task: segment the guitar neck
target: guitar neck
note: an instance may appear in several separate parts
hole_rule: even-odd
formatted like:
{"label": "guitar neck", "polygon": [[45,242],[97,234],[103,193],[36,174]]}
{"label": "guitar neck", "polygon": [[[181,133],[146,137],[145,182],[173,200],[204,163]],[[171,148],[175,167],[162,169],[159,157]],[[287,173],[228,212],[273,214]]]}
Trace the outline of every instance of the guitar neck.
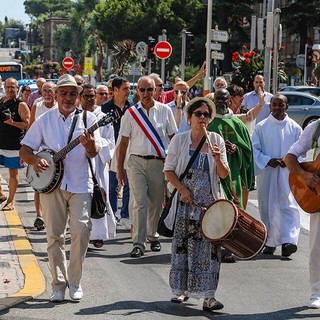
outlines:
{"label": "guitar neck", "polygon": [[[53,160],[55,163],[63,159],[67,154],[68,153],[80,143],[80,136],[79,136],[73,140],[69,143],[63,148],[61,150],[54,154],[53,159]],[[88,131],[90,134],[94,132],[95,130],[99,128],[99,123],[95,123],[95,124],[91,126],[88,130]]]}

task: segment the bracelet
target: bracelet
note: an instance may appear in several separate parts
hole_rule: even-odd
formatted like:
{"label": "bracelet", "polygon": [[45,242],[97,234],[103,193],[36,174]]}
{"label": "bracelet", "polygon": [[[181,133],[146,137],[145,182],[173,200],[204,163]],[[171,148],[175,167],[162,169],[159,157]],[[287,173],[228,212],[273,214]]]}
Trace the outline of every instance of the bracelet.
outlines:
{"label": "bracelet", "polygon": [[178,111],[179,110],[182,110],[182,107],[177,106]]}

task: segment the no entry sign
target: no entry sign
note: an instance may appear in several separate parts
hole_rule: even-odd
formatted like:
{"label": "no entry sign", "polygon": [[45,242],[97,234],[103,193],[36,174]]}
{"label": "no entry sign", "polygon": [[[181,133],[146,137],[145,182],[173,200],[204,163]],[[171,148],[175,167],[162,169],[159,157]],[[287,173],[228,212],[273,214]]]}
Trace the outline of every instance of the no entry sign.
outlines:
{"label": "no entry sign", "polygon": [[74,60],[70,57],[67,57],[63,59],[62,64],[64,68],[69,69],[73,68],[74,64]]}
{"label": "no entry sign", "polygon": [[172,51],[172,47],[170,43],[166,41],[161,41],[156,44],[155,49],[154,51],[156,56],[161,59],[166,59],[171,55]]}

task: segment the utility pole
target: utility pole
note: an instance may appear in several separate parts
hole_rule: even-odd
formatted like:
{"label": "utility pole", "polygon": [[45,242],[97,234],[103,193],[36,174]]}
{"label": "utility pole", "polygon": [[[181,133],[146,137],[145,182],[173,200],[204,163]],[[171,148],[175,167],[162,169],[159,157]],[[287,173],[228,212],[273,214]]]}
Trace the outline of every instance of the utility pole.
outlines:
{"label": "utility pole", "polygon": [[282,9],[278,8],[274,10],[274,44],[273,49],[274,47],[273,62],[273,94],[277,93],[278,89],[278,70],[279,52],[281,39],[279,39],[280,37],[280,16],[281,10]]}
{"label": "utility pole", "polygon": [[[166,83],[165,71],[165,67],[166,59],[162,59],[161,62],[161,78],[163,81],[163,83]],[[167,39],[167,35],[166,37],[167,32],[164,28],[162,31],[162,41],[166,41]]]}
{"label": "utility pole", "polygon": [[206,45],[206,73],[204,81],[204,95],[205,95],[211,92],[211,80],[210,76],[211,64],[211,38],[212,18],[212,10],[213,2],[212,0],[208,0],[207,17],[207,24]]}
{"label": "utility pole", "polygon": [[180,64],[181,78],[183,80],[185,80],[185,67],[186,49],[186,29],[183,29],[181,33],[182,39],[181,56],[181,66]]}

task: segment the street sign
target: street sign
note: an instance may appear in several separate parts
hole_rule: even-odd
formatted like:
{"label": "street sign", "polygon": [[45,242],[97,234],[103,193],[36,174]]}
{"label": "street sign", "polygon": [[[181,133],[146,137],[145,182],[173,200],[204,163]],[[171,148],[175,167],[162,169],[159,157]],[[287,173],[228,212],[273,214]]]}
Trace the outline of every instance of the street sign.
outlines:
{"label": "street sign", "polygon": [[141,76],[142,72],[142,68],[137,68],[131,67],[129,70],[129,74],[132,75],[134,75]]}
{"label": "street sign", "polygon": [[161,41],[156,44],[155,49],[154,51],[156,56],[161,59],[165,59],[169,58],[169,57],[172,53],[172,47],[170,43],[166,41]]}
{"label": "street sign", "polygon": [[224,60],[225,57],[223,52],[212,51],[211,54],[211,58],[215,60]]}
{"label": "street sign", "polygon": [[137,43],[136,47],[136,51],[137,55],[142,57],[147,55],[148,47],[146,43],[142,41],[141,41]]}
{"label": "street sign", "polygon": [[313,49],[312,63],[319,63],[320,61],[320,50],[318,49],[314,50]]}
{"label": "street sign", "polygon": [[228,32],[226,31],[212,29],[211,32],[212,30],[212,39],[213,41],[224,42],[228,42],[229,38]]}
{"label": "street sign", "polygon": [[64,68],[69,69],[73,68],[74,64],[74,60],[70,57],[67,57],[63,59],[62,64]]}
{"label": "street sign", "polygon": [[222,46],[221,43],[219,43],[211,42],[211,47],[210,45],[211,50],[221,51]]}
{"label": "street sign", "polygon": [[301,68],[299,69],[304,69],[305,61],[305,55],[303,54],[299,54],[296,59],[296,63],[297,67]]}
{"label": "street sign", "polygon": [[93,73],[93,58],[91,57],[85,57],[84,61],[84,65],[83,74],[88,75],[92,75]]}

